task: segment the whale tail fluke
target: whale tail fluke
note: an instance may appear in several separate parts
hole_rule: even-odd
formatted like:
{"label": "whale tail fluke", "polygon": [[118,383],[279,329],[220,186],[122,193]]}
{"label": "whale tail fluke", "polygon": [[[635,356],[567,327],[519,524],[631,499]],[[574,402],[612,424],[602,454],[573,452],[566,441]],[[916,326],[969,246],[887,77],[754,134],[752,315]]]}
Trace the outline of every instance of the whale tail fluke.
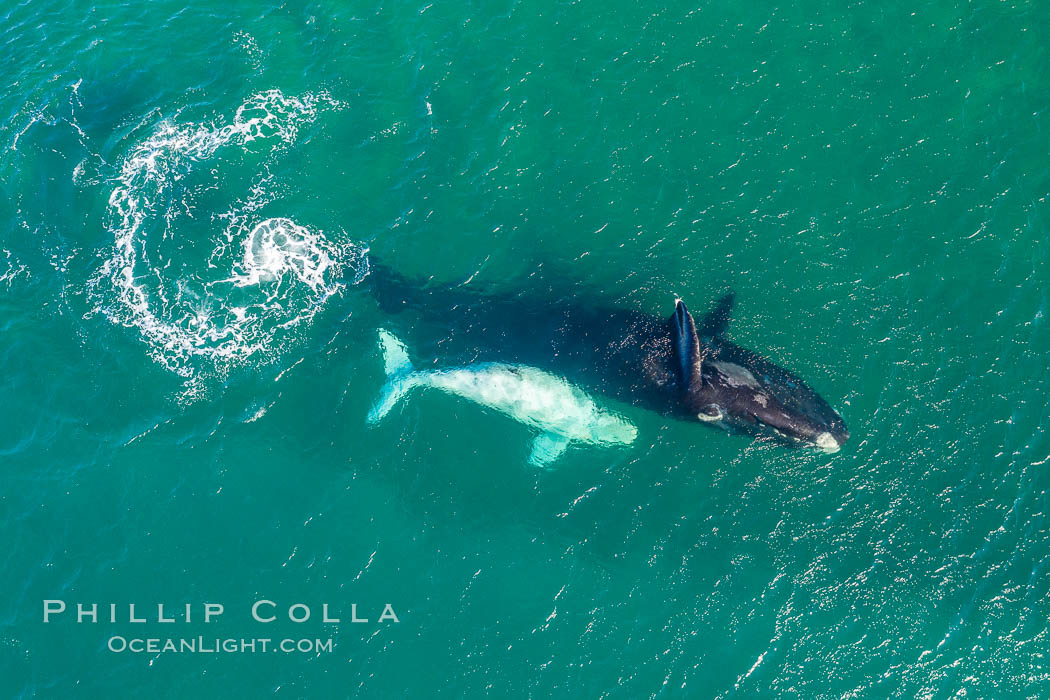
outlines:
{"label": "whale tail fluke", "polygon": [[406,348],[402,342],[392,334],[384,329],[379,329],[380,342],[384,358],[385,368],[387,376],[395,376],[401,374],[406,374],[412,371],[412,366]]}
{"label": "whale tail fluke", "polygon": [[384,358],[384,365],[388,380],[381,390],[377,400],[368,414],[367,421],[373,424],[383,419],[402,397],[414,384],[411,364],[404,344],[388,331],[383,329],[379,331],[380,343]]}

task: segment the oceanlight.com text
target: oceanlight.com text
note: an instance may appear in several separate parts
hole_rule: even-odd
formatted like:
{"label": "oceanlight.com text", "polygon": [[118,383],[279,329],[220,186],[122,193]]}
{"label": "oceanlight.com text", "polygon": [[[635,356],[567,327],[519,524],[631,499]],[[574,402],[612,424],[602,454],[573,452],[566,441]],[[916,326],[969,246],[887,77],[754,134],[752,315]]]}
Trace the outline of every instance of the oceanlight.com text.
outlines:
{"label": "oceanlight.com text", "polygon": [[238,653],[292,653],[314,654],[331,653],[334,648],[334,639],[306,638],[295,639],[249,638],[209,638],[205,636],[177,638],[130,638],[117,635],[108,638],[107,647],[111,653],[196,653],[215,654]]}

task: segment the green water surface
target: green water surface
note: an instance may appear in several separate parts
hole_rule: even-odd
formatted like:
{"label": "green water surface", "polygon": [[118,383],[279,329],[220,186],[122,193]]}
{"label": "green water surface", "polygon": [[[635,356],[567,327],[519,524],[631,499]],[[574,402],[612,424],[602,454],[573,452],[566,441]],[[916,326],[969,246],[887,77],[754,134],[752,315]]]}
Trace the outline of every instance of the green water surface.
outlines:
{"label": "green water surface", "polygon": [[[0,418],[0,697],[224,697],[1001,698],[1050,696],[1050,441],[1047,437],[1050,148],[1050,5],[1037,2],[524,2],[97,2],[33,0],[0,9]],[[801,375],[846,417],[853,437],[837,455],[757,443],[597,397],[639,427],[631,448],[574,447],[548,472],[527,466],[531,430],[500,414],[434,391],[415,396],[374,429],[363,420],[384,379],[375,329],[413,323],[411,314],[389,317],[358,286],[363,249],[407,276],[538,296],[558,283],[576,301],[669,315],[677,295],[702,312],[730,288],[738,297],[728,336]],[[257,284],[232,285],[245,236],[266,219],[289,220],[317,237],[332,263],[312,286],[288,271]],[[112,653],[111,637],[198,637],[332,639],[333,650],[314,653]],[[100,604],[100,623],[77,623],[73,611],[43,624],[44,599]],[[138,203],[128,243],[137,256],[127,279],[120,275],[123,195]],[[277,602],[277,622],[253,622],[249,608],[260,598]],[[248,333],[178,344],[201,328]],[[295,602],[311,606],[311,620],[295,625],[285,614]],[[199,618],[206,602],[224,603],[226,613],[207,625]],[[158,169],[152,180],[130,166],[137,153]],[[177,610],[175,624],[156,621],[158,602]],[[129,602],[153,619],[129,623]],[[401,621],[377,621],[388,602]],[[342,622],[321,622],[322,603]]]}

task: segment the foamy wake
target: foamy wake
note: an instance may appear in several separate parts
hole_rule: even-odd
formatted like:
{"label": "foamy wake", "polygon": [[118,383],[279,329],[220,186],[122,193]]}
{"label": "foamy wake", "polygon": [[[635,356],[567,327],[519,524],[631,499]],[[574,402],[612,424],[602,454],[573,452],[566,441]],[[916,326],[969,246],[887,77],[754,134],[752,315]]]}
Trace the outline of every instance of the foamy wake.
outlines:
{"label": "foamy wake", "polygon": [[115,322],[138,330],[155,360],[187,379],[197,379],[201,371],[224,370],[261,358],[272,359],[294,335],[290,329],[309,323],[325,301],[342,288],[346,277],[355,282],[365,271],[364,251],[349,243],[335,244],[321,233],[285,217],[258,219],[258,210],[276,199],[268,170],[252,187],[247,198],[212,220],[219,222],[203,256],[193,236],[180,236],[180,230],[196,224],[192,203],[179,194],[181,180],[196,167],[215,167],[209,163],[223,149],[242,148],[257,140],[270,142],[273,152],[294,142],[301,128],[315,120],[320,111],[342,107],[325,94],[287,97],[275,89],[252,96],[239,108],[230,123],[163,123],[144,141],[134,147],[124,161],[109,200],[114,247],[91,282],[95,308]]}

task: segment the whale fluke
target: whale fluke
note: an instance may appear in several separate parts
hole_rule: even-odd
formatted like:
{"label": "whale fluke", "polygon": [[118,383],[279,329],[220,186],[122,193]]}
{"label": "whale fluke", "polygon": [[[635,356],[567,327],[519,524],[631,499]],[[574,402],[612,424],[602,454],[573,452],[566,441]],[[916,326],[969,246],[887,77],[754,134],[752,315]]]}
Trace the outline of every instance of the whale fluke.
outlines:
{"label": "whale fluke", "polygon": [[407,373],[412,371],[412,366],[406,348],[403,343],[385,329],[380,329],[379,334],[384,360],[385,371],[388,376]]}
{"label": "whale fluke", "polygon": [[412,366],[408,356],[407,350],[401,341],[384,329],[380,329],[379,334],[381,346],[384,358],[384,365],[388,380],[381,391],[379,397],[367,417],[367,421],[373,424],[383,419],[402,397],[414,384],[412,380]]}

